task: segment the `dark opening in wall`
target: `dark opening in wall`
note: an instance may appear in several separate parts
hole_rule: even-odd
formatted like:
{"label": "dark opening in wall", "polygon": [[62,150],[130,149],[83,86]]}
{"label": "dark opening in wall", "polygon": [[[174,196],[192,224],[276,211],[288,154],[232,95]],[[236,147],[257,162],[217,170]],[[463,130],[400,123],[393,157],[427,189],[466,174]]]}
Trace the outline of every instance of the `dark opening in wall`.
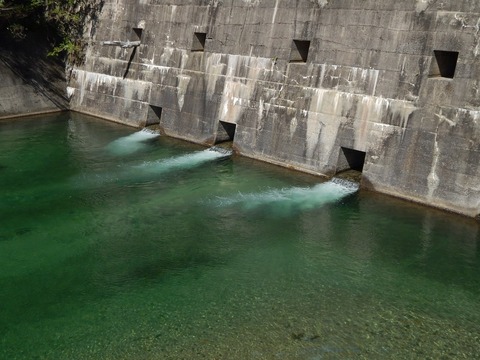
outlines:
{"label": "dark opening in wall", "polygon": [[191,51],[196,51],[203,52],[205,48],[206,36],[208,34],[199,32],[194,32],[192,44]]}
{"label": "dark opening in wall", "polygon": [[433,60],[430,73],[430,77],[434,77],[453,78],[455,73],[459,52],[451,51],[434,50],[434,62]]}
{"label": "dark opening in wall", "polygon": [[337,172],[341,172],[347,170],[354,170],[360,172],[362,172],[365,160],[366,153],[365,152],[352,149],[344,147],[341,147],[337,164]]}
{"label": "dark opening in wall", "polygon": [[157,125],[160,123],[162,112],[162,108],[158,106],[150,105],[148,111],[145,126]]}
{"label": "dark opening in wall", "polygon": [[291,50],[290,58],[290,62],[301,62],[305,63],[307,61],[309,50],[310,45],[310,41],[306,40],[293,40]]}
{"label": "dark opening in wall", "polygon": [[219,123],[217,129],[217,136],[216,134],[215,144],[226,142],[233,141],[234,139],[236,128],[236,124],[219,121]]}
{"label": "dark opening in wall", "polygon": [[141,28],[132,28],[133,32],[132,41],[136,41],[141,40],[142,35],[143,31],[143,29]]}

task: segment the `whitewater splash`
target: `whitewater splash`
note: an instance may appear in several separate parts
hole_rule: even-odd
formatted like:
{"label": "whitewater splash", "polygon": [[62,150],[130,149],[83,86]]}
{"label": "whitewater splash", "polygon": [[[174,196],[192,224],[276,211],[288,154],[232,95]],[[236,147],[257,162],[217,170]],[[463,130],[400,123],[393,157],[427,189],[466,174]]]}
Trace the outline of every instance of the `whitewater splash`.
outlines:
{"label": "whitewater splash", "polygon": [[74,178],[73,181],[77,187],[94,187],[103,186],[108,183],[127,184],[132,182],[136,183],[156,179],[159,175],[180,170],[190,169],[201,165],[207,162],[228,157],[233,153],[224,149],[218,151],[214,148],[210,148],[205,150],[169,158],[163,160],[147,161],[141,164],[123,167],[116,171],[99,173],[93,175],[87,178],[83,176]]}
{"label": "whitewater splash", "polygon": [[124,137],[115,140],[106,146],[106,149],[110,152],[115,155],[127,155],[138,151],[146,147],[146,141],[156,138],[161,135],[144,127],[144,129]]}
{"label": "whitewater splash", "polygon": [[170,158],[163,160],[151,161],[145,162],[140,165],[135,166],[135,168],[145,173],[159,174],[174,170],[187,169],[198,166],[206,162],[231,156],[233,152],[228,150],[214,147],[205,150]]}
{"label": "whitewater splash", "polygon": [[318,208],[326,204],[335,202],[345,197],[358,191],[359,184],[343,179],[334,178],[330,181],[316,185],[310,188],[298,187],[283,189],[274,189],[259,193],[238,194],[232,197],[217,198],[215,202],[217,206],[224,207],[236,205],[240,205],[245,210],[252,210],[262,208],[266,208],[269,213],[276,215],[290,215],[293,213]]}

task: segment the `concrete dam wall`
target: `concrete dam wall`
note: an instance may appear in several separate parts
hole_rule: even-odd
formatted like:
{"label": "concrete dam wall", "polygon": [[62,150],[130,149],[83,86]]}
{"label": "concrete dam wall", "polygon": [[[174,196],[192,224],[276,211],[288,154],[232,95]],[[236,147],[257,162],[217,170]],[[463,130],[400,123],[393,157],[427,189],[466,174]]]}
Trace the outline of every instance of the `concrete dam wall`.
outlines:
{"label": "concrete dam wall", "polygon": [[68,101],[65,91],[66,86],[65,73],[65,66],[62,61],[47,56],[50,46],[43,34],[29,34],[29,37],[22,41],[15,41],[3,31],[0,31],[0,119],[41,113],[59,111],[68,109]]}
{"label": "concrete dam wall", "polygon": [[243,155],[319,175],[330,176],[349,168],[363,171],[362,187],[475,217],[480,214],[480,3],[476,0],[364,0],[360,1],[326,0],[107,0],[104,5],[88,48],[85,66],[74,68],[68,90],[72,109],[135,126],[158,124],[164,134],[206,145],[233,138],[234,148]]}

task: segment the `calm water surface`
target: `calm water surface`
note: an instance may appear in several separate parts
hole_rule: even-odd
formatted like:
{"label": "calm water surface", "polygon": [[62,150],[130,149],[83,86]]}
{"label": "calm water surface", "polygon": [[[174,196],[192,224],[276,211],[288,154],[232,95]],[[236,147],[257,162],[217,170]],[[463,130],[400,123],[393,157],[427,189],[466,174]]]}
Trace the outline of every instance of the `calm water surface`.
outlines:
{"label": "calm water surface", "polygon": [[480,273],[479,226],[474,221],[354,189],[349,187],[235,156],[231,157],[190,144],[137,131],[125,127],[69,113],[60,115],[0,122],[0,359],[399,359],[480,358]]}

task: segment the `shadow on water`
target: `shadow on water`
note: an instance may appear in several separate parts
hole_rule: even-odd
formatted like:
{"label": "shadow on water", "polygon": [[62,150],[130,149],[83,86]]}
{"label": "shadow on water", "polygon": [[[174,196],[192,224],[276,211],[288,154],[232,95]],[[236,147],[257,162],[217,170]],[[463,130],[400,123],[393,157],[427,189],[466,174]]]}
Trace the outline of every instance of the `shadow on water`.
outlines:
{"label": "shadow on water", "polygon": [[[52,263],[49,268],[44,268],[39,272],[35,271],[2,280],[2,293],[0,297],[2,305],[0,309],[0,328],[4,334],[10,326],[17,326],[22,323],[60,317],[67,314],[81,302],[98,301],[135,289],[150,288],[154,284],[159,284],[172,278],[183,272],[195,272],[207,267],[215,267],[219,260],[211,256],[202,244],[194,241],[178,242],[173,248],[164,241],[138,238],[133,243],[129,234],[123,235],[114,231],[115,238],[99,241],[61,261]],[[19,289],[30,289],[30,291],[18,293],[14,299],[5,297],[2,294],[13,294]],[[41,313],[37,312],[38,307],[43,308]],[[168,235],[164,239],[171,239]]]}

